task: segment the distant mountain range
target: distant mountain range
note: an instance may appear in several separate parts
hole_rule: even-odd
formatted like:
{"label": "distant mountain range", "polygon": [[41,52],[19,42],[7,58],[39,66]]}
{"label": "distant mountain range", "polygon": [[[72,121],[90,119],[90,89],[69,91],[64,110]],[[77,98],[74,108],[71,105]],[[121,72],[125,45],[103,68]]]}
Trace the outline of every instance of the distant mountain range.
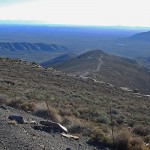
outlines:
{"label": "distant mountain range", "polygon": [[[142,32],[135,34],[134,35],[123,38],[120,38],[114,41],[111,45],[113,49],[112,48],[112,52],[114,50],[115,54],[121,54],[120,56],[132,58],[139,57],[149,57],[150,55],[150,31],[146,32]],[[119,48],[120,46],[120,50]]]}
{"label": "distant mountain range", "polygon": [[29,61],[39,61],[52,58],[52,57],[60,55],[64,53],[70,52],[69,51],[69,49],[67,47],[55,44],[40,43],[36,43],[18,42],[10,42],[12,43],[5,42],[1,42],[0,45],[0,53],[2,57],[7,57],[22,58]]}
{"label": "distant mountain range", "polygon": [[0,57],[20,58],[24,60],[30,61],[34,61],[42,64],[44,67],[65,61],[65,60],[72,59],[73,55],[71,54],[77,55],[95,49],[101,49],[106,52],[118,56],[132,58],[136,58],[139,64],[143,65],[149,68],[150,64],[146,57],[150,57],[150,32],[148,28],[138,28],[116,27],[83,27],[75,26],[71,27],[67,26],[44,26],[38,25],[40,26],[28,25],[0,25]]}
{"label": "distant mountain range", "polygon": [[74,58],[55,65],[49,65],[51,66],[58,70],[60,70],[66,73],[72,74],[74,75],[78,75],[82,77],[90,77],[100,81],[108,82],[114,85],[122,86],[127,87],[133,89],[139,89],[141,92],[150,93],[150,70],[143,67],[135,60],[116,56],[108,54],[100,50],[96,50],[88,52],[87,52],[80,55]]}
{"label": "distant mountain range", "polygon": [[[71,26],[58,26],[30,25],[0,25],[0,43],[7,43],[8,45],[12,45],[16,47],[15,43],[19,44],[16,46],[24,52],[18,51],[12,51],[12,46],[8,46],[6,51],[0,51],[0,56],[7,57],[19,58],[24,59],[30,61],[42,62],[50,59],[60,55],[52,55],[46,51],[47,47],[45,44],[48,45],[53,43],[57,46],[63,46],[68,48],[70,53],[74,53],[78,55],[84,52],[89,51],[96,49],[101,49],[109,53],[119,56],[132,58],[139,57],[150,57],[150,42],[145,41],[141,40],[133,40],[134,36],[138,33],[146,32],[150,30],[150,28],[142,28],[116,27],[93,27]],[[29,54],[28,48],[34,47],[38,52],[36,53],[38,54],[30,52]],[[40,47],[41,51],[44,47],[44,51],[39,52],[39,48],[36,48],[38,43],[40,43]],[[60,54],[69,53],[66,51]],[[7,49],[10,47],[11,51]],[[22,46],[20,48],[20,42]]]}
{"label": "distant mountain range", "polygon": [[7,43],[0,43],[0,49],[14,51],[30,51],[34,50],[39,51],[52,51],[52,52],[56,51],[57,52],[61,52],[62,50],[62,52],[66,51],[67,53],[68,49],[66,47],[54,44],[37,43],[33,43],[21,42],[14,42],[10,43],[6,42]]}
{"label": "distant mountain range", "polygon": [[143,41],[150,42],[150,31],[146,32],[144,32],[136,34],[130,37],[131,40],[138,40]]}

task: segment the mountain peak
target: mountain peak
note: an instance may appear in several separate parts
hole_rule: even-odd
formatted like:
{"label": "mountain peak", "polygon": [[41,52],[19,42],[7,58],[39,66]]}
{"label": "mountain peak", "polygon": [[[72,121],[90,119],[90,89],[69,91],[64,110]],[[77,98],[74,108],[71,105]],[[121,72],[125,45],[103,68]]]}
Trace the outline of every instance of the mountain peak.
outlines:
{"label": "mountain peak", "polygon": [[127,87],[133,89],[139,89],[142,91],[140,92],[150,93],[149,87],[150,77],[150,72],[146,69],[138,64],[136,60],[112,55],[106,53],[101,50],[95,50],[93,51],[85,52],[77,57],[64,62],[57,65],[53,65],[54,68],[70,74],[79,75],[83,77],[90,77],[100,81],[108,82],[114,85]]}
{"label": "mountain peak", "polygon": [[82,58],[91,57],[89,58],[95,57],[95,58],[99,57],[103,55],[105,56],[108,55],[108,54],[101,50],[91,50],[93,51],[88,51],[84,53],[83,53],[76,58]]}

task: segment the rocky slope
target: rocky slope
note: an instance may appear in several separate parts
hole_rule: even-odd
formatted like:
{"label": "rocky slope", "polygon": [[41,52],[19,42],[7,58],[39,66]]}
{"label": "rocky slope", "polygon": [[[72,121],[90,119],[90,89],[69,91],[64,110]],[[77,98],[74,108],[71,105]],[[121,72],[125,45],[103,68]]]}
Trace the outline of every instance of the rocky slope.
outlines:
{"label": "rocky slope", "polygon": [[[67,148],[73,150],[79,149],[86,150],[98,149],[86,143],[88,139],[84,137],[80,137],[79,140],[76,140],[63,137],[60,133],[52,133],[54,132],[49,133],[41,131],[35,130],[34,131],[33,125],[28,123],[24,124],[14,124],[9,121],[8,116],[13,114],[17,115],[22,116],[26,119],[34,121],[37,123],[44,119],[36,117],[22,111],[17,110],[7,106],[5,106],[6,110],[0,107],[0,149],[3,150],[51,150],[66,150]],[[103,146],[102,148],[99,149],[103,149]]]}
{"label": "rocky slope", "polygon": [[[20,111],[14,109],[8,108],[8,111],[0,108],[0,128],[1,132],[0,137],[1,141],[0,146],[9,148],[11,145],[15,150],[20,147],[24,149],[41,149],[42,144],[49,149],[53,147],[56,149],[64,149],[69,146],[73,149],[77,149],[78,145],[82,147],[81,149],[94,149],[89,145],[87,145],[86,140],[89,139],[105,144],[109,142],[111,138],[110,113],[110,107],[112,110],[113,118],[115,122],[114,133],[116,135],[123,129],[128,129],[128,125],[130,127],[131,133],[136,134],[134,130],[138,125],[143,126],[139,129],[147,129],[144,135],[139,135],[146,143],[150,141],[147,140],[150,134],[149,125],[150,120],[149,116],[150,112],[149,110],[150,106],[150,96],[141,94],[123,87],[121,88],[106,82],[94,80],[94,79],[76,76],[72,76],[52,69],[45,69],[34,63],[24,62],[26,61],[8,59],[0,58],[0,103],[5,103],[23,110],[29,111],[30,104],[34,103],[37,107],[30,112],[34,114],[43,108],[40,104],[47,100],[51,106],[51,110],[55,109],[57,111],[52,111],[58,121],[68,128],[69,133],[82,136],[80,140],[76,141],[63,138],[59,135],[55,134],[49,134],[44,132],[34,131],[29,124],[26,124],[15,126],[8,124],[8,114],[15,114],[30,118],[38,121],[40,119]],[[99,59],[99,64],[96,68],[97,70],[101,69],[102,62]],[[96,149],[101,149],[101,147],[96,147]]]}

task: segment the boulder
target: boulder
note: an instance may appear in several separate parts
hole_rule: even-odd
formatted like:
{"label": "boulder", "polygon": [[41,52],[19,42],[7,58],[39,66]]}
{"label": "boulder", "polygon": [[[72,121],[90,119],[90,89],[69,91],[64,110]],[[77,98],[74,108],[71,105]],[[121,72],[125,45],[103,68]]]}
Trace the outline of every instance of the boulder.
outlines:
{"label": "boulder", "polygon": [[73,138],[71,139],[78,140],[79,138],[79,136],[75,136],[73,135],[62,133],[61,135],[64,137],[69,138]]}
{"label": "boulder", "polygon": [[54,131],[65,132],[63,133],[68,133],[68,131],[65,127],[58,123],[49,121],[40,121],[40,123],[41,125],[53,128]]}
{"label": "boulder", "polygon": [[129,92],[132,92],[132,90],[126,87],[120,87],[121,90]]}
{"label": "boulder", "polygon": [[14,120],[19,124],[24,124],[25,122],[23,117],[18,115],[9,115],[8,119],[10,120]]}
{"label": "boulder", "polygon": [[33,121],[29,121],[29,123],[34,125],[38,125],[38,122],[31,120]]}
{"label": "boulder", "polygon": [[142,95],[145,97],[150,97],[150,95]]}

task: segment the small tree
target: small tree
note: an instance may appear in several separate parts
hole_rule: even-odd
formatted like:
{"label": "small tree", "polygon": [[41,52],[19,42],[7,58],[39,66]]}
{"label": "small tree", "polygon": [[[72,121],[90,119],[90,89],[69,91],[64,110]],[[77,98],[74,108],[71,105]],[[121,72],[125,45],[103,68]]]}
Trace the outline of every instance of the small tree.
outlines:
{"label": "small tree", "polygon": [[115,141],[114,138],[114,124],[112,112],[112,105],[110,105],[110,116],[111,126],[112,136],[113,148],[114,148]]}

